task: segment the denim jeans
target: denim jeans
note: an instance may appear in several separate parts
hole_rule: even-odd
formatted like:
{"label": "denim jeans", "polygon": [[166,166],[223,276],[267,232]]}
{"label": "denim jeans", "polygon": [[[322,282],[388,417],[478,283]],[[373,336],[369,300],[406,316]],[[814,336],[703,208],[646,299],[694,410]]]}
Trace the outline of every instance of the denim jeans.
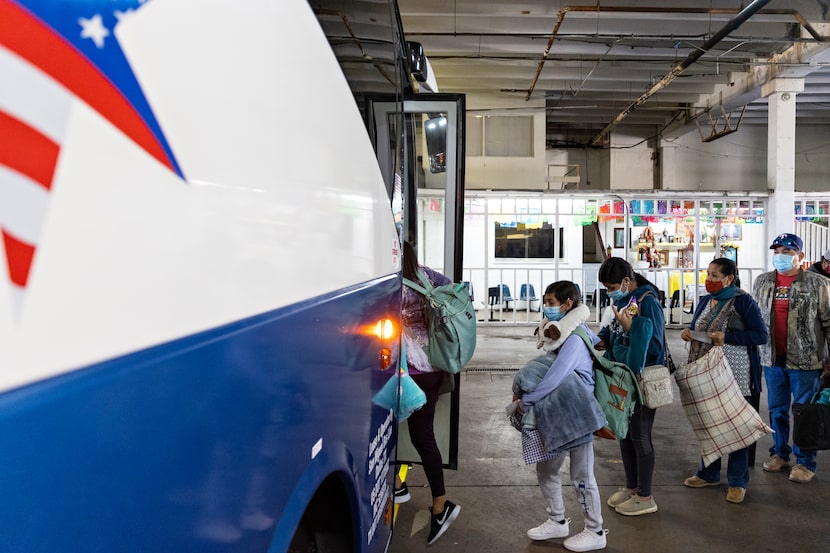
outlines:
{"label": "denim jeans", "polygon": [[765,379],[767,384],[769,413],[771,426],[775,432],[773,436],[773,446],[769,452],[789,461],[790,452],[795,454],[797,464],[802,465],[811,471],[816,471],[816,450],[801,450],[795,443],[791,448],[789,444],[790,432],[790,412],[792,403],[809,403],[819,386],[819,380],[822,370],[793,370],[778,366],[769,366],[764,368]]}
{"label": "denim jeans", "polygon": [[[749,470],[748,466],[749,448],[748,447],[733,452],[728,455],[727,472],[727,479],[729,487],[747,488],[749,480]],[[714,461],[706,468],[701,460],[701,468],[697,471],[696,475],[700,478],[708,482],[716,482],[720,481],[721,467],[721,458]]]}

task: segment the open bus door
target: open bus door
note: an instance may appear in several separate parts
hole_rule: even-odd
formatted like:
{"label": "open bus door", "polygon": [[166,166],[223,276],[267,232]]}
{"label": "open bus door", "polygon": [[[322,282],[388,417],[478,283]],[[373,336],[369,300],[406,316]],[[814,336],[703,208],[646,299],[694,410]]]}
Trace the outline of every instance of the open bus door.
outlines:
{"label": "open bus door", "polygon": [[[462,282],[462,275],[465,145],[465,96],[458,94],[436,93],[407,98],[401,103],[387,97],[369,99],[370,133],[374,140],[381,167],[393,201],[393,207],[401,214],[400,225],[402,237],[415,245],[421,263],[441,272],[456,282]],[[446,468],[457,469],[460,396],[460,376],[454,375],[455,385],[453,391],[440,397],[436,410],[434,429],[436,439]],[[399,427],[397,460],[402,463],[420,463],[420,459],[409,438],[408,427],[404,424]]]}

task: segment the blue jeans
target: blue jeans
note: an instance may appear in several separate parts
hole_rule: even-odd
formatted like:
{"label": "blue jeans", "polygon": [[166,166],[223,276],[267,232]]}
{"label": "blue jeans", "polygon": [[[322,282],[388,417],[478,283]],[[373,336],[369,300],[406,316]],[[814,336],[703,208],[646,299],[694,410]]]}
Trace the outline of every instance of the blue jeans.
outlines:
{"label": "blue jeans", "polygon": [[[748,447],[733,452],[728,455],[727,472],[727,478],[729,487],[747,488],[749,480],[749,470],[748,466],[749,448]],[[700,478],[708,482],[716,482],[720,481],[721,467],[721,458],[714,460],[708,467],[703,466],[703,462],[701,460],[701,468],[697,471],[696,475]]]}
{"label": "blue jeans", "polygon": [[819,387],[819,380],[822,370],[793,370],[778,366],[764,367],[764,374],[767,385],[770,422],[774,431],[773,438],[773,446],[769,452],[788,460],[791,452],[795,455],[797,464],[801,464],[811,471],[816,471],[816,450],[803,450],[793,443],[792,449],[789,444],[790,430],[790,412],[792,403],[809,403]]}

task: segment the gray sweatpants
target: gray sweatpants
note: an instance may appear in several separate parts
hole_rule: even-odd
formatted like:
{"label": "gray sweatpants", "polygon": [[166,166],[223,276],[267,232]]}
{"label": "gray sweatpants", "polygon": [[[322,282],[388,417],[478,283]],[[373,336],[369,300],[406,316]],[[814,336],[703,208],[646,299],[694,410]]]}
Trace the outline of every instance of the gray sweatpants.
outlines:
{"label": "gray sweatpants", "polygon": [[[570,476],[578,502],[582,507],[586,529],[598,532],[603,529],[603,521],[601,513],[601,501],[593,470],[594,466],[594,458],[593,443],[590,442],[567,452],[570,457]],[[562,521],[565,517],[565,509],[562,493],[561,477],[559,472],[567,455],[561,455],[553,459],[536,463],[537,478],[543,496],[551,511],[550,518],[555,521]]]}

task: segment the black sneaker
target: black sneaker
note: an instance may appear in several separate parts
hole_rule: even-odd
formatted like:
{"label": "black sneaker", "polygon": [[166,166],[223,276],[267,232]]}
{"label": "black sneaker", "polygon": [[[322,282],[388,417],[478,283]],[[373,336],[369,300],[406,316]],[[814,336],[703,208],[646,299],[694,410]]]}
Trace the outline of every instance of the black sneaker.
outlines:
{"label": "black sneaker", "polygon": [[427,542],[429,544],[434,543],[447,529],[460,513],[461,507],[447,500],[443,510],[440,514],[431,516],[431,522],[430,531]]}
{"label": "black sneaker", "polygon": [[406,483],[402,483],[402,487],[394,489],[394,503],[399,504],[407,502],[412,498],[408,490]]}

